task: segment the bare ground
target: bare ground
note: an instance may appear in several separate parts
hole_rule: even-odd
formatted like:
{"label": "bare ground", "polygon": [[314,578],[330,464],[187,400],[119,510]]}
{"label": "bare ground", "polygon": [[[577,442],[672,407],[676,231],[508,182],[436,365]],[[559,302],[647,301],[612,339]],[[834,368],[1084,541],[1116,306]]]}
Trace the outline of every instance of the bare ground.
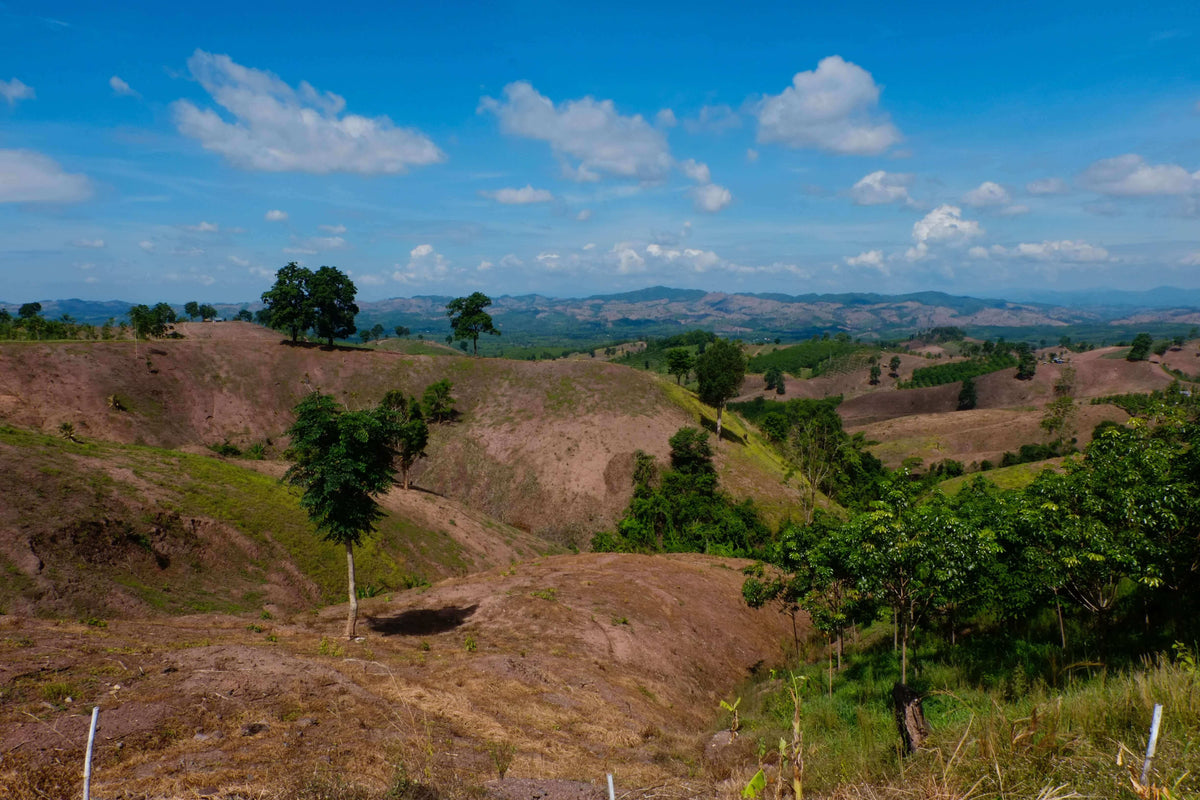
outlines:
{"label": "bare ground", "polygon": [[[652,375],[592,359],[526,362],[451,356],[410,355],[371,349],[294,346],[281,342],[278,334],[248,323],[186,323],[178,326],[184,339],[147,342],[17,343],[0,346],[0,422],[52,432],[63,422],[72,423],[80,437],[194,450],[227,441],[241,448],[264,444],[269,455],[281,452],[293,405],[310,390],[329,391],[351,407],[368,406],[393,387],[418,396],[430,382],[451,379],[460,416],[456,424],[435,426],[426,460],[416,466],[416,486],[461,502],[500,521],[564,543],[585,544],[589,535],[614,523],[630,499],[633,453],[638,449],[666,457],[668,437],[691,420]],[[744,482],[752,497],[756,481]]]}
{"label": "bare ground", "polygon": [[[697,556],[582,555],[553,557],[449,581],[385,601],[365,601],[362,642],[337,640],[344,608],[257,622],[218,616],[109,621],[104,628],[59,621],[0,616],[0,787],[11,793],[37,782],[77,774],[91,706],[102,708],[94,789],[98,797],[290,796],[299,781],[351,779],[380,791],[402,765],[411,780],[436,786],[439,796],[461,796],[497,775],[496,756],[511,750],[510,779],[579,781],[595,786],[612,770],[621,789],[679,784],[708,787],[724,775],[705,775],[700,756],[719,702],[758,665],[777,663],[791,638],[789,620],[772,610],[750,610],[740,596],[740,563]],[[577,796],[550,791],[544,798]]]}

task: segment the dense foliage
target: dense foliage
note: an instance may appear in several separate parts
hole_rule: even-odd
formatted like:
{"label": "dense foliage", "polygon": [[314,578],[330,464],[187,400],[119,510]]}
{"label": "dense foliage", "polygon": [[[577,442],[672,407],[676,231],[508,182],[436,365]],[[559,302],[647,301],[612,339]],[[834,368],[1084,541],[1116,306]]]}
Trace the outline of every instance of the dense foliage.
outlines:
{"label": "dense foliage", "polygon": [[881,461],[867,450],[867,443],[862,434],[849,435],[844,431],[841,418],[835,410],[843,398],[837,397],[818,399],[799,398],[784,402],[759,397],[747,402],[732,403],[728,406],[756,425],[815,490],[826,494],[843,506],[855,508],[878,497],[881,483],[887,472]]}
{"label": "dense foliage", "polygon": [[277,271],[275,283],[261,298],[266,307],[259,312],[259,321],[275,329],[289,332],[293,342],[297,342],[300,335],[311,329],[332,347],[334,339],[344,339],[356,333],[355,318],[359,310],[355,301],[356,287],[347,275],[334,267],[322,266],[315,272],[291,262]]}
{"label": "dense foliage", "polygon": [[751,358],[748,365],[749,372],[764,372],[773,367],[800,378],[804,370],[810,370],[812,376],[818,375],[838,359],[870,348],[852,341],[844,334],[839,334],[832,338],[813,338],[795,345],[766,352]]}
{"label": "dense foliage", "polygon": [[593,550],[614,552],[702,552],[728,556],[760,556],[771,535],[750,500],[736,502],[719,489],[707,432],[685,426],[670,439],[670,467],[660,470],[653,457],[640,451],[635,456],[633,497],[615,531],[598,533],[592,540]]}
{"label": "dense foliage", "polygon": [[899,384],[899,388],[920,388],[931,387],[970,379],[993,372],[1018,366],[1018,359],[1008,352],[993,353],[988,355],[968,360],[917,368],[910,379]]}
{"label": "dense foliage", "polygon": [[796,604],[813,614],[814,623],[832,637],[848,624],[871,622],[880,609],[891,608],[905,657],[905,642],[921,627],[943,632],[952,643],[960,630],[1022,642],[1050,641],[1077,657],[1134,656],[1194,638],[1200,631],[1193,609],[1200,600],[1200,540],[1196,535],[1200,503],[1200,426],[1175,412],[1155,426],[1141,420],[1108,428],[1088,447],[1084,457],[1066,462],[1061,472],[1045,470],[1024,490],[1002,491],[979,477],[952,498],[922,493],[903,473],[887,481],[882,498],[844,520],[817,515],[811,525],[788,527],[772,545],[768,559],[780,572],[752,576],[745,585],[746,598],[756,606],[772,600]]}

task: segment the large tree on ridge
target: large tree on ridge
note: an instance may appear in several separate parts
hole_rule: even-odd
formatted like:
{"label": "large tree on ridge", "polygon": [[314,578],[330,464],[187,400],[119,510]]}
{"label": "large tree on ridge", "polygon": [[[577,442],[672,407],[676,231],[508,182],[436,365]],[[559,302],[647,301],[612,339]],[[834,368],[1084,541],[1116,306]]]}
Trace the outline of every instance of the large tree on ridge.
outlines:
{"label": "large tree on ridge", "polygon": [[354,321],[359,309],[355,303],[356,287],[348,276],[335,267],[321,266],[312,276],[309,282],[309,298],[313,311],[313,326],[318,336],[327,340],[328,345],[332,347],[334,338],[347,338],[357,331]]}
{"label": "large tree on ridge", "polygon": [[309,297],[309,283],[313,276],[312,272],[293,261],[278,270],[275,283],[269,291],[262,293],[261,300],[265,304],[266,320],[272,329],[290,331],[292,343],[298,342],[299,334],[313,327],[313,311]]}
{"label": "large tree on ridge", "polygon": [[471,341],[473,345],[473,353],[477,355],[478,337],[483,333],[500,336],[500,331],[495,328],[491,317],[484,309],[492,304],[491,298],[481,292],[474,292],[470,296],[454,298],[446,307],[446,313],[450,320],[452,328],[452,340]]}

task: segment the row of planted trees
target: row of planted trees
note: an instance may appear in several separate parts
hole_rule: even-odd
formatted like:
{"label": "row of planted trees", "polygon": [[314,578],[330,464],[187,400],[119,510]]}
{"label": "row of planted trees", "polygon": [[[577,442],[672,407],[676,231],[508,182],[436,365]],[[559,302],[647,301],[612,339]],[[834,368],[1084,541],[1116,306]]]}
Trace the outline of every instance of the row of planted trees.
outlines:
{"label": "row of planted trees", "polygon": [[[924,627],[939,630],[952,645],[964,631],[985,632],[1015,639],[1031,636],[1033,620],[1053,620],[1059,647],[1104,658],[1149,652],[1200,633],[1194,609],[1200,598],[1200,493],[1199,426],[1169,413],[1156,424],[1136,419],[1127,426],[1109,429],[1089,446],[1083,458],[1067,462],[1061,472],[1045,470],[1026,489],[1003,491],[980,478],[953,496],[920,492],[920,485],[899,474],[886,483],[882,497],[844,519],[819,513],[809,525],[785,526],[766,554],[767,569],[759,569],[746,580],[743,594],[753,606],[776,602],[791,612],[803,609],[833,644],[852,626],[866,624],[890,609],[901,654],[901,682],[907,682],[909,649],[915,631]],[[1068,619],[1083,633],[1080,642],[1068,641]]]}

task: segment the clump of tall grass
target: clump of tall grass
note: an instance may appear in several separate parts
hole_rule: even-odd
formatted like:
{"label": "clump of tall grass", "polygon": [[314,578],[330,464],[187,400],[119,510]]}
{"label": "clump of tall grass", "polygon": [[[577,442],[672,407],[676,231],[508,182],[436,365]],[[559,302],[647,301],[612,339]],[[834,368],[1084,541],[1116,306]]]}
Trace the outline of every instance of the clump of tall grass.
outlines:
{"label": "clump of tall grass", "polygon": [[[1082,797],[1129,798],[1179,798],[1200,796],[1200,676],[1192,660],[1157,657],[1128,668],[1072,678],[1056,689],[1041,680],[1016,680],[1023,690],[1014,693],[1012,683],[982,688],[959,668],[945,662],[928,663],[922,676],[926,716],[934,730],[925,748],[911,757],[903,757],[889,697],[896,675],[891,652],[857,654],[834,680],[831,694],[820,666],[798,670],[811,678],[802,704],[807,788],[816,795],[837,798],[1037,798],[1048,800]],[[779,679],[747,688],[742,720],[743,736],[755,737],[768,748],[790,728],[793,705]],[[1138,785],[1154,704],[1164,705],[1163,722],[1148,787]]]}

